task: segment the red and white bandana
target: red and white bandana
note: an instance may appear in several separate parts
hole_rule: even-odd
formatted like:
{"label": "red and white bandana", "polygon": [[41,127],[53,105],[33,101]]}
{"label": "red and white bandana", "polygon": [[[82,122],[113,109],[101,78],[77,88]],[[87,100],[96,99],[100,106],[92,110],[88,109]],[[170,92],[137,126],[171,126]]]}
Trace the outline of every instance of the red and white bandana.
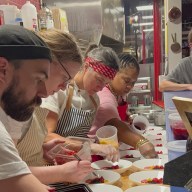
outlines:
{"label": "red and white bandana", "polygon": [[92,59],[94,58],[88,57],[85,60],[85,61],[89,66],[89,67],[93,68],[94,71],[99,73],[112,80],[113,80],[113,79],[115,76],[117,72],[118,71],[114,69],[106,65],[105,66],[102,62]]}

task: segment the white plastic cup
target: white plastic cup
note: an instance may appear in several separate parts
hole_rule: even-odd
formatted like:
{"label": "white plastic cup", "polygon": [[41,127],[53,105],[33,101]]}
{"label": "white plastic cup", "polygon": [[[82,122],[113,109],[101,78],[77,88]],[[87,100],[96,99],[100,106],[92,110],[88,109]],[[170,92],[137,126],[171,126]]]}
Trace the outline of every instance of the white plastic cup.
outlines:
{"label": "white plastic cup", "polygon": [[176,141],[172,141],[167,143],[168,155],[168,160],[170,161],[176,158],[185,154],[186,152],[186,144],[187,140],[174,140]]}
{"label": "white plastic cup", "polygon": [[173,134],[175,140],[186,140],[188,137],[188,133],[187,129],[186,129],[181,117],[179,114],[180,113],[170,113],[168,117],[171,130],[172,130]]}
{"label": "white plastic cup", "polygon": [[149,122],[147,118],[141,115],[136,116],[133,120],[132,125],[132,127],[131,125],[132,130],[136,132],[136,133],[143,134],[145,132],[149,125]]}
{"label": "white plastic cup", "polygon": [[104,126],[100,128],[97,130],[96,135],[98,139],[100,144],[110,144],[116,148],[117,149],[118,149],[118,145],[117,132],[117,128],[113,126],[107,125],[108,126]]}

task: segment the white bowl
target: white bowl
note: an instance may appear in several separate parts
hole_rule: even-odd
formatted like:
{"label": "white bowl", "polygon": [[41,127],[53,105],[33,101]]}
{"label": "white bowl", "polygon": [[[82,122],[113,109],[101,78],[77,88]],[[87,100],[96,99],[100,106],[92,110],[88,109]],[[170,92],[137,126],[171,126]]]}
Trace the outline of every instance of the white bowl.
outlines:
{"label": "white bowl", "polygon": [[168,153],[168,149],[165,147],[155,147],[155,152],[156,150],[157,154],[162,154],[167,155]]}
{"label": "white bowl", "polygon": [[[158,159],[163,159],[167,161],[168,161],[168,154],[158,154]],[[147,159],[145,157],[141,156],[140,159]]]}
{"label": "white bowl", "polygon": [[[134,166],[140,169],[145,170],[155,170],[151,167],[153,166],[157,166],[155,165],[162,166],[164,167],[165,163],[169,162],[167,160],[159,159],[143,159],[141,160],[136,161],[133,163],[133,167]],[[161,170],[163,170],[162,168]]]}
{"label": "white bowl", "polygon": [[149,125],[147,128],[146,132],[147,130],[147,132],[152,131],[159,131],[164,129],[162,127]]}
{"label": "white bowl", "polygon": [[159,171],[153,170],[151,171],[142,171],[133,173],[129,175],[129,179],[137,184],[145,184],[141,182],[143,181],[142,180],[148,179],[159,178],[157,179],[163,178],[164,172],[165,171]]}
{"label": "white bowl", "polygon": [[[120,173],[120,174],[124,172],[129,169],[132,165],[132,162],[127,160],[121,159],[120,159],[118,163],[119,169],[110,169],[110,170]],[[100,160],[95,162],[94,162],[91,164],[92,168],[97,169],[95,170],[100,169],[104,169],[106,167],[112,167],[114,164],[113,162],[106,160]],[[115,164],[116,165],[116,162]]]}
{"label": "white bowl", "polygon": [[115,185],[100,184],[101,185],[94,184],[90,184],[89,187],[93,192],[123,192],[123,190],[118,187],[114,186]]}
{"label": "white bowl", "polygon": [[[155,151],[156,151],[160,159],[161,155],[165,156],[164,155],[168,155],[168,149],[165,147],[155,147]],[[147,159],[145,157],[141,156],[140,159]],[[166,158],[167,157],[165,157],[165,158]]]}
{"label": "white bowl", "polygon": [[[120,179],[120,174],[116,172],[109,170],[94,170],[95,173],[101,177],[101,176],[103,177],[105,181],[104,183],[109,184],[113,184]],[[92,172],[91,174],[90,174],[83,179],[83,182],[87,183],[85,182],[89,179],[93,179],[96,178],[95,175],[94,176]],[[99,183],[97,184],[101,184],[103,183]]]}
{"label": "white bowl", "polygon": [[164,154],[160,154],[158,155],[160,160],[161,159],[162,159],[167,161],[168,163],[168,155]]}
{"label": "white bowl", "polygon": [[119,147],[120,152],[122,150],[135,150],[134,147],[131,146],[124,143],[121,143]]}
{"label": "white bowl", "polygon": [[148,134],[151,135],[166,135],[166,131],[164,130],[155,130],[153,131],[149,131]]}
{"label": "white bowl", "polygon": [[164,140],[166,137],[166,131],[164,130],[161,130],[157,131],[150,131],[145,133],[144,136],[145,137],[149,140],[158,140],[159,139]]}
{"label": "white bowl", "polygon": [[138,186],[130,188],[124,191],[125,192],[143,192],[141,191],[146,192],[170,192],[170,190],[171,192],[170,187],[166,186],[152,185],[141,185],[143,186]]}
{"label": "white bowl", "polygon": [[156,147],[164,147],[165,145],[163,141],[161,140],[150,140],[151,143]]}
{"label": "white bowl", "polygon": [[[141,155],[139,151],[137,150],[124,150],[126,151],[122,151],[118,152],[120,153],[120,158],[123,159],[128,160],[132,162],[136,160],[140,159]],[[131,156],[133,157],[130,157]]]}

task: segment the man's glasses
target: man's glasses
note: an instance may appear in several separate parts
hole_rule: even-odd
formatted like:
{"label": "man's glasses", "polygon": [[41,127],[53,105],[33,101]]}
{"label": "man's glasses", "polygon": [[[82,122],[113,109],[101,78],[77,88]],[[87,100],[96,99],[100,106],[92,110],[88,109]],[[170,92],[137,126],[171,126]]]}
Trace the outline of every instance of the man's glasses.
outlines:
{"label": "man's glasses", "polygon": [[64,83],[66,84],[73,78],[71,76],[64,66],[60,60],[58,60],[58,62],[61,66],[63,70],[64,70],[67,75],[65,75]]}

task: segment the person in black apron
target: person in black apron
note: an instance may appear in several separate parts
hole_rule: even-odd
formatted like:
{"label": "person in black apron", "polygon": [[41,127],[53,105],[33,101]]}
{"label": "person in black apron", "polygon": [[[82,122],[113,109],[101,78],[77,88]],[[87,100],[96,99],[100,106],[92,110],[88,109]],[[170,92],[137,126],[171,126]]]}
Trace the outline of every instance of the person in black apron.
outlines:
{"label": "person in black apron", "polygon": [[113,80],[103,90],[98,93],[100,100],[100,105],[97,112],[93,125],[89,133],[89,137],[94,137],[97,129],[105,125],[110,125],[115,126],[118,130],[118,137],[120,141],[129,145],[133,146],[138,149],[143,156],[147,158],[153,158],[157,157],[154,147],[149,141],[142,136],[131,131],[129,125],[121,120],[118,111],[117,106],[118,108],[118,102],[124,95],[128,94],[131,89],[132,89],[134,85],[137,80],[140,70],[139,65],[135,58],[128,54],[123,53],[119,55],[120,61],[120,69]]}
{"label": "person in black apron", "polygon": [[[85,63],[81,71],[78,72],[74,78],[70,83],[65,91],[60,91],[53,96],[51,96],[44,102],[44,107],[50,110],[47,119],[48,135],[47,140],[55,138],[72,136],[81,137],[86,137],[92,124],[97,108],[99,104],[99,100],[96,93],[102,90],[104,86],[112,80],[115,75],[118,68],[119,60],[117,56],[111,48],[103,47],[94,49],[88,53],[88,57],[85,58]],[[100,150],[108,154],[110,160],[114,158],[117,159],[116,153],[117,153],[115,148],[107,146],[100,147],[99,151]],[[93,144],[93,152],[96,148],[98,152],[99,145],[98,147],[97,144]],[[52,122],[55,121],[55,123]]]}

